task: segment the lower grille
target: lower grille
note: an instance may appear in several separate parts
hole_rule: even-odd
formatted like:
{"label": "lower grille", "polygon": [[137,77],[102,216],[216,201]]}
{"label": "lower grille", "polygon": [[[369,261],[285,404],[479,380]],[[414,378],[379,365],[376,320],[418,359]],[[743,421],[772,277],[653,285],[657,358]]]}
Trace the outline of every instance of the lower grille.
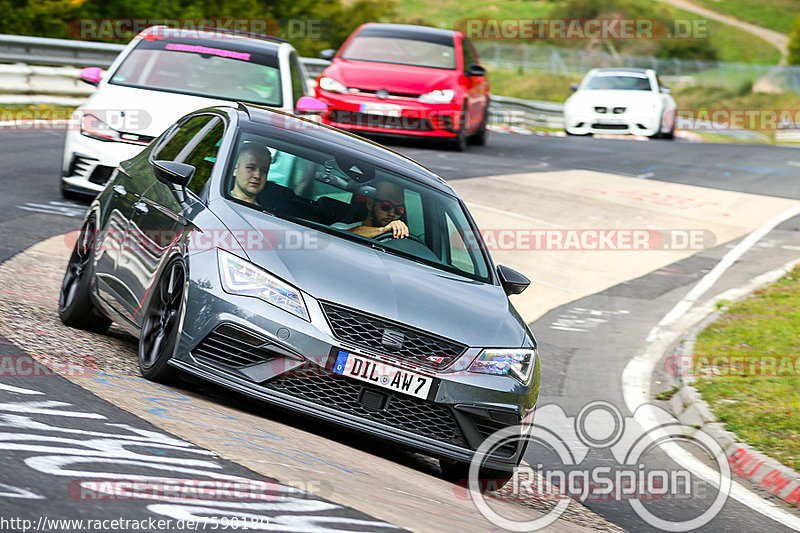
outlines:
{"label": "lower grille", "polygon": [[78,175],[84,173],[87,169],[91,161],[97,161],[97,159],[79,155],[75,154],[72,158],[65,177],[69,177]]}
{"label": "lower grille", "polygon": [[91,175],[89,179],[90,182],[100,185],[105,185],[108,180],[113,172],[114,168],[112,167],[101,165],[97,165]]}
{"label": "lower grille", "polygon": [[[466,442],[450,408],[442,405],[433,403],[370,386],[353,379],[332,374],[319,368],[315,375],[285,375],[267,382],[266,387],[278,391],[330,408],[334,408],[346,413],[356,415],[362,418],[448,443],[466,447]],[[381,409],[368,409],[359,400],[364,390],[389,397]]]}
{"label": "lower grille", "polygon": [[356,125],[366,127],[400,130],[421,131],[433,131],[434,128],[430,120],[426,118],[401,116],[388,116],[340,110],[332,110],[328,120],[341,124]]}
{"label": "lower grille", "polygon": [[592,129],[620,130],[626,130],[630,127],[626,124],[611,124],[596,123],[592,124]]}
{"label": "lower grille", "polygon": [[[490,436],[497,431],[520,422],[510,424],[508,423],[476,416],[471,417],[475,428],[478,432],[482,440],[486,440]],[[513,441],[504,444],[493,451],[493,455],[508,457],[513,456],[516,452],[518,441]]]}
{"label": "lower grille", "polygon": [[275,354],[269,351],[265,347],[267,340],[256,336],[240,328],[225,324],[218,327],[207,336],[192,350],[192,354],[198,361],[214,365],[222,365],[232,368],[240,368],[274,359]]}

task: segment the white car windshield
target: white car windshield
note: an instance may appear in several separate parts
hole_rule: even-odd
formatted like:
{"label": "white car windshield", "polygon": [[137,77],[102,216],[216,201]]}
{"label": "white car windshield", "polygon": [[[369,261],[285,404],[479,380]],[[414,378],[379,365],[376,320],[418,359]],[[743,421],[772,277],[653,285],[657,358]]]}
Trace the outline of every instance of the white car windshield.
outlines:
{"label": "white car windshield", "polygon": [[[489,269],[478,230],[472,227],[463,206],[455,197],[389,170],[347,155],[270,138],[254,133],[241,134],[224,189],[229,200],[308,226],[441,269],[482,281],[489,281]],[[371,238],[363,237],[348,231],[363,224],[372,226],[369,212],[379,219],[391,213],[406,224],[410,233],[408,238],[392,238],[391,232]]]}
{"label": "white car windshield", "polygon": [[184,43],[166,40],[142,41],[125,59],[109,80],[111,84],[186,94],[235,101],[240,100],[279,108],[282,104],[281,78],[277,58],[241,50],[241,45],[235,48],[203,43],[197,40]]}
{"label": "white car windshield", "polygon": [[630,90],[651,91],[651,86],[650,81],[646,76],[598,74],[589,79],[582,89],[588,90]]}

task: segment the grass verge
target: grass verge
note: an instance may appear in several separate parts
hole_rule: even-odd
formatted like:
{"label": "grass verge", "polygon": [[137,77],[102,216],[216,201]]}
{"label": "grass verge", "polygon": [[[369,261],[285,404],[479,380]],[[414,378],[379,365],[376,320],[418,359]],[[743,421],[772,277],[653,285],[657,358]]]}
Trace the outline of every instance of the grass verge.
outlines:
{"label": "grass verge", "polygon": [[759,290],[746,300],[730,305],[722,316],[699,334],[695,347],[694,368],[701,375],[695,385],[709,404],[715,416],[741,439],[793,469],[800,471],[800,355],[800,266],[771,286]]}
{"label": "grass verge", "polygon": [[0,104],[0,122],[9,121],[46,120],[69,120],[75,107],[44,105],[10,104]]}
{"label": "grass verge", "polygon": [[760,0],[692,0],[697,4],[721,13],[733,16],[741,20],[783,33],[789,34],[794,20],[800,13],[800,4],[795,0],[771,0],[767,2]]}

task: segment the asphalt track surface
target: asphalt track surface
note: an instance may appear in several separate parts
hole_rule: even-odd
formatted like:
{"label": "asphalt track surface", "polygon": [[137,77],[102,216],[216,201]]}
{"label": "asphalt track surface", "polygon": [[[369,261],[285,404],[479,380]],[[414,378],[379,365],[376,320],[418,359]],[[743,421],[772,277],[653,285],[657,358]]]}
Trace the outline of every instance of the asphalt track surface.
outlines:
{"label": "asphalt track surface", "polygon": [[[646,142],[598,139],[508,135],[492,135],[487,147],[472,147],[464,154],[434,149],[415,143],[395,143],[390,146],[414,158],[449,180],[516,173],[583,169],[652,181],[660,181],[795,200],[800,199],[800,154],[791,148],[750,145],[725,145],[659,141]],[[650,330],[722,256],[733,243],[726,243],[552,310],[531,324],[540,342],[543,360],[542,389],[538,406],[555,405],[571,418],[592,402],[607,402],[625,417],[630,417],[622,398],[619,378],[627,361],[636,354]],[[0,262],[48,237],[78,228],[85,205],[61,199],[57,179],[61,161],[62,133],[51,131],[17,132],[2,131],[0,135]],[[737,263],[709,293],[714,295],[798,257],[800,248],[800,221],[793,219],[781,225]],[[9,494],[17,490],[20,514],[34,520],[43,514],[37,499],[24,496],[30,487],[46,487],[63,495],[65,487],[56,487],[51,476],[30,476],[30,469],[19,464],[19,452],[4,451],[5,475],[0,479]],[[786,527],[735,501],[729,500],[721,512],[702,531],[785,531]],[[631,531],[656,530],[634,513],[628,501],[587,501],[587,505],[604,518]],[[689,518],[702,512],[713,489],[704,488],[706,497],[666,498],[647,504],[654,514],[674,520]],[[52,408],[103,415],[109,407],[99,400],[71,406],[70,391],[62,388],[57,396],[47,396],[46,400],[68,402]],[[527,462],[544,470],[561,467],[549,450],[533,447],[528,451]],[[573,467],[619,466],[604,448],[598,447]],[[654,453],[648,460],[648,468],[657,466],[669,471],[681,470],[669,458]],[[76,429],[98,431],[104,419],[75,416]],[[373,520],[360,512],[331,504],[338,517],[349,520]],[[103,508],[111,518],[121,514],[105,505],[77,507],[95,519]],[[52,514],[71,517],[77,513],[67,500]],[[224,472],[247,478],[247,471],[234,464],[224,464]],[[176,459],[185,459],[193,454],[172,442]],[[668,388],[669,375],[656,375],[654,387]],[[19,383],[4,378],[1,384],[31,389],[31,380]],[[19,355],[13,345],[0,342],[4,354]],[[0,395],[14,394],[25,399],[25,393],[0,390]],[[532,203],[529,214],[535,217],[537,206]],[[364,529],[377,530],[378,523]]]}

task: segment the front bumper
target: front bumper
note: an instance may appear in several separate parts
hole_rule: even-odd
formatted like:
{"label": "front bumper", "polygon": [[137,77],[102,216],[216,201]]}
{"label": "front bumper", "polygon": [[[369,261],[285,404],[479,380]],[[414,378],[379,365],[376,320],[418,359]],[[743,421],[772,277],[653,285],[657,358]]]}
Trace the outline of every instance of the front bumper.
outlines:
{"label": "front bumper", "polygon": [[652,136],[658,133],[661,124],[658,116],[627,112],[621,113],[599,113],[595,112],[575,113],[565,113],[564,119],[566,131],[571,134],[581,135],[590,134],[629,134],[645,136]]}
{"label": "front bumper", "polygon": [[65,190],[94,195],[102,191],[115,168],[123,161],[132,158],[144,149],[146,145],[109,141],[101,141],[84,136],[78,131],[71,130],[67,132],[62,163],[62,186]]}
{"label": "front bumper", "polygon": [[414,136],[438,137],[447,139],[456,137],[461,127],[459,120],[461,109],[455,102],[447,104],[424,104],[413,98],[400,98],[382,99],[372,96],[334,93],[320,90],[317,97],[329,105],[329,110],[322,117],[322,123],[351,131],[366,133]]}
{"label": "front bumper", "polygon": [[[468,348],[444,370],[434,370],[404,361],[391,361],[397,367],[434,377],[434,385],[426,400],[336,374],[331,370],[339,349],[386,362],[385,357],[343,340],[335,335],[320,303],[304,293],[311,318],[308,322],[258,299],[227,294],[220,287],[214,250],[189,256],[190,286],[180,342],[171,364],[186,372],[261,400],[316,418],[353,429],[438,457],[468,462],[482,441],[497,430],[517,424],[534,408],[539,386],[539,362],[537,358],[531,384],[525,386],[510,377],[476,374],[455,370],[467,368],[481,348]],[[503,447],[484,464],[491,468],[510,470],[520,462],[523,451],[521,443]]]}

